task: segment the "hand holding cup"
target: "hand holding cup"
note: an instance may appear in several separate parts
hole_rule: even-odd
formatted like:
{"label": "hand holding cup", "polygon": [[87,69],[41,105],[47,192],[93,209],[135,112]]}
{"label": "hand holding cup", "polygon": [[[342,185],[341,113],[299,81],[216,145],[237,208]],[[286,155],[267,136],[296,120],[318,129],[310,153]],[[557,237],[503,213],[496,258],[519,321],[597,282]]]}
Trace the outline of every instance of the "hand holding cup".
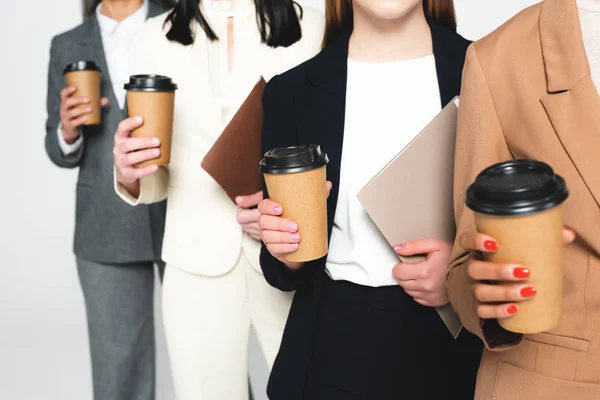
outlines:
{"label": "hand holding cup", "polygon": [[[297,251],[301,238],[298,232],[298,225],[293,221],[288,220],[282,217],[283,211],[282,206],[269,199],[264,199],[258,205],[258,209],[260,216],[258,220],[258,224],[260,228],[260,234],[261,238],[271,255],[282,262],[290,269],[297,269],[304,265],[304,263],[287,261],[285,258],[286,255]],[[327,180],[327,196],[329,196],[333,184]]]}
{"label": "hand holding cup", "polygon": [[137,167],[142,162],[154,159],[160,156],[160,140],[157,138],[143,137],[131,138],[131,131],[143,124],[143,117],[135,116],[124,120],[120,123],[114,137],[114,145],[113,152],[115,164],[115,172],[117,181],[127,189],[134,196],[139,195],[139,179],[152,174],[159,168],[155,165],[143,167]]}
{"label": "hand holding cup", "polygon": [[[92,112],[92,108],[89,98],[81,96],[73,96],[77,88],[69,86],[60,91],[61,103],[60,107],[61,131],[63,137],[68,144],[74,143],[80,135],[80,130],[79,128],[87,122]],[[103,107],[108,104],[108,99],[103,97],[100,101],[100,105]]]}

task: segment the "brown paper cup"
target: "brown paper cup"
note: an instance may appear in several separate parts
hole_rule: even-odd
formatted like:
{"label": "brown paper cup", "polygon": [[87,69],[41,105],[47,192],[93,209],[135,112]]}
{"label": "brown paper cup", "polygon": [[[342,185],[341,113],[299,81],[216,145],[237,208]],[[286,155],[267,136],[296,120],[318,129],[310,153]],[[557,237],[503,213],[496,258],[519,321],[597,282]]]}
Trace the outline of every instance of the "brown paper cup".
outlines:
{"label": "brown paper cup", "polygon": [[160,141],[160,153],[159,157],[142,163],[138,166],[161,165],[167,165],[170,161],[173,128],[174,110],[175,92],[127,91],[127,97],[128,111],[130,116],[141,116],[144,120],[143,125],[136,129],[132,133],[132,137],[157,137]]}
{"label": "brown paper cup", "polygon": [[84,70],[80,71],[67,72],[65,75],[67,86],[72,86],[76,88],[76,90],[72,96],[75,97],[86,97],[90,100],[90,104],[83,104],[78,106],[77,109],[82,109],[90,106],[92,110],[88,116],[88,120],[83,125],[99,125],[101,122],[101,106],[100,102],[101,98],[101,87],[100,72],[93,70]]}
{"label": "brown paper cup", "polygon": [[492,284],[508,287],[518,284],[531,285],[537,290],[535,295],[518,303],[518,309],[516,314],[498,321],[504,329],[517,333],[528,334],[546,331],[557,326],[562,315],[563,283],[563,247],[562,236],[563,224],[562,205],[568,197],[568,191],[564,179],[555,173],[549,165],[535,160],[512,160],[491,166],[480,173],[473,184],[467,189],[466,203],[474,212],[477,231],[493,238],[499,243],[497,252],[483,254],[485,260],[495,263],[523,266],[530,270],[530,277],[525,281],[493,281]]}
{"label": "brown paper cup", "polygon": [[308,171],[290,174],[264,174],[270,199],[283,207],[283,217],[297,223],[301,240],[297,251],[289,254],[285,257],[290,262],[306,262],[321,258],[328,253],[327,204],[326,166]]}
{"label": "brown paper cup", "polygon": [[518,303],[518,312],[513,316],[499,320],[499,324],[504,328],[512,332],[527,334],[545,331],[557,326],[561,317],[563,292],[563,253],[562,230],[563,226],[562,205],[552,209],[531,215],[516,217],[500,217],[475,213],[478,232],[488,235],[496,239],[499,245],[497,253],[484,253],[485,260],[497,263],[506,263],[526,266],[532,272],[526,283],[535,287],[537,291],[535,297]]}

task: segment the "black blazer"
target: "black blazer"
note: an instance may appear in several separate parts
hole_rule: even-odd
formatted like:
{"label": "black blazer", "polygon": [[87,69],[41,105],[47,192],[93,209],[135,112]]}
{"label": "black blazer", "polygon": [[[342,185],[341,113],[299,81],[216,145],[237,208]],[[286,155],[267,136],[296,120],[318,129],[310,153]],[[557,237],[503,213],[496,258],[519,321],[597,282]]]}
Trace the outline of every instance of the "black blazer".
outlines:
{"label": "black blazer", "polygon": [[[328,203],[328,225],[330,238],[333,225],[338,197],[345,114],[348,47],[350,35],[344,34],[333,42],[311,60],[281,75],[274,77],[265,88],[263,99],[264,117],[262,148],[263,153],[273,148],[293,145],[317,143],[328,154],[330,161],[327,167],[327,178],[333,184]],[[291,271],[282,263],[270,255],[263,243],[260,260],[266,280],[273,286],[284,291],[296,291],[284,333],[281,347],[270,377],[268,388],[269,398],[276,400],[301,400],[312,349],[312,343],[325,276],[326,257],[308,263],[298,271]],[[460,92],[462,70],[469,42],[457,34],[434,23],[430,23],[442,108]],[[471,333],[463,332],[455,343],[465,366],[457,366],[457,370],[469,377],[467,390],[471,399],[482,346]],[[265,187],[265,196],[269,197]]]}

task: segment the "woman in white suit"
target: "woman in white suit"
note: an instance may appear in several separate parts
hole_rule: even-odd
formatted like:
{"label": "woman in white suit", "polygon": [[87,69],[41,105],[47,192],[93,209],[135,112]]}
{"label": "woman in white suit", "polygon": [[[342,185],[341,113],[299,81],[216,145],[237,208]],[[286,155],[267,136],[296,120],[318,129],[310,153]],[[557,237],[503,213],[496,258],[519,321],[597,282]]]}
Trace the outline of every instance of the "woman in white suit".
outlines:
{"label": "woman in white suit", "polygon": [[277,353],[291,301],[291,295],[272,288],[265,281],[259,265],[260,242],[257,221],[259,214],[254,208],[262,198],[262,192],[238,199],[238,206],[234,205],[217,183],[199,166],[203,158],[261,76],[266,80],[314,56],[320,50],[325,22],[321,13],[309,7],[302,7],[290,0],[228,0],[181,0],[173,11],[148,21],[133,43],[130,64],[131,74],[159,74],[171,77],[177,85],[171,162],[168,167],[135,167],[139,162],[156,157],[159,153],[157,142],[147,138],[130,138],[130,132],[143,123],[141,117],[134,116],[122,121],[115,135],[115,189],[122,199],[132,205],[153,203],[168,198],[163,257],[167,264],[163,288],[164,323],[178,400],[247,399],[247,357],[250,326],[254,327],[267,362],[271,366]]}

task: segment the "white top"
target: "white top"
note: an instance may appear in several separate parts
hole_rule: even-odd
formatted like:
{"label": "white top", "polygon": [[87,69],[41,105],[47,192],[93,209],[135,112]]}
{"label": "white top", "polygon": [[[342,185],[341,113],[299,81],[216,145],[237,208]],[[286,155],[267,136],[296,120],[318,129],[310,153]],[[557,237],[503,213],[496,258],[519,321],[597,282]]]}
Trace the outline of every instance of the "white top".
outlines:
{"label": "white top", "polygon": [[[113,90],[119,106],[122,110],[125,106],[126,92],[123,85],[128,82],[129,78],[128,69],[129,71],[129,48],[135,35],[145,22],[148,12],[148,0],[144,0],[143,5],[135,12],[121,21],[117,21],[101,13],[103,5],[103,3],[99,4],[95,11],[100,30],[104,53]],[[83,143],[83,136],[80,135],[78,139],[72,144],[67,144],[63,138],[61,130],[62,126],[60,124],[57,130],[59,138],[59,146],[65,155],[71,154],[79,149]]]}
{"label": "white top", "polygon": [[[332,279],[349,281],[366,286],[382,286],[397,285],[391,271],[400,260],[364,210],[356,197],[359,191],[427,125],[442,110],[434,56],[430,55],[422,58],[405,61],[386,63],[366,63],[348,60],[345,125],[339,195],[326,268]],[[389,216],[401,223],[402,215]]]}
{"label": "white top", "polygon": [[592,78],[595,84],[596,88],[600,90],[600,0],[578,0],[579,16],[584,44],[591,70]]}
{"label": "white top", "polygon": [[[311,58],[320,50],[324,27],[324,15],[312,7],[304,6],[301,23],[302,40],[288,47],[271,48],[262,43],[257,25],[255,7],[250,0],[202,2],[206,18],[221,40],[209,41],[197,22],[192,22],[196,37],[193,45],[185,46],[166,40],[165,33],[170,24],[163,28],[166,14],[148,20],[136,36],[130,50],[130,74],[153,73],[170,76],[177,85],[170,164],[160,168],[151,176],[140,180],[140,196],[134,199],[120,185],[115,184],[116,190],[123,200],[132,205],[153,203],[168,198],[162,257],[169,265],[193,274],[207,276],[219,276],[229,272],[236,264],[242,251],[256,270],[260,271],[259,259],[260,243],[244,233],[236,220],[237,208],[218,184],[201,167],[201,162],[262,75],[267,80]],[[227,52],[227,20],[231,16],[233,21],[235,61],[232,72],[228,73]]]}

